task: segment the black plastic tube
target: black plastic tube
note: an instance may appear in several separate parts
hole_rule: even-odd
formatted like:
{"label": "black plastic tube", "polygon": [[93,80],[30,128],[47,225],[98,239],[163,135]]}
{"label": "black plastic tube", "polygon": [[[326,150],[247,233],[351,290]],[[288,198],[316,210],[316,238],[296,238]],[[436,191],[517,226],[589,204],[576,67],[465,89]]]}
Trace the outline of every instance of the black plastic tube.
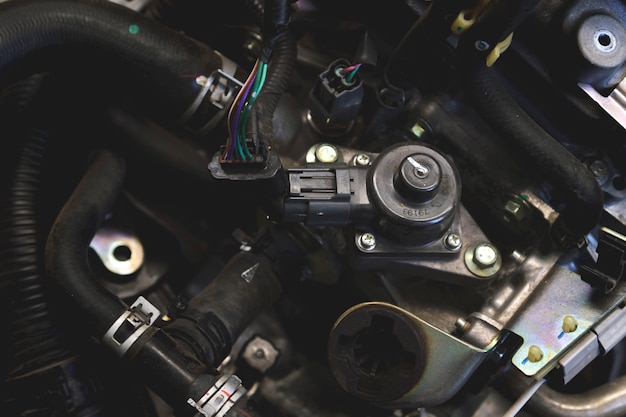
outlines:
{"label": "black plastic tube", "polygon": [[93,277],[87,261],[89,245],[99,226],[103,221],[115,202],[124,182],[125,164],[123,158],[108,151],[101,151],[96,154],[83,178],[55,220],[47,240],[45,257],[48,274],[58,283],[77,304],[79,308],[91,318],[93,323],[92,333],[99,337],[103,336],[117,318],[127,310],[127,306],[115,296],[98,284]]}
{"label": "black plastic tube", "polygon": [[276,42],[273,50],[272,57],[269,63],[266,82],[253,107],[257,114],[258,132],[261,139],[267,144],[271,144],[273,140],[273,117],[279,101],[282,95],[286,90],[292,72],[295,65],[297,52],[295,36],[288,31],[285,31]]}
{"label": "black plastic tube", "polygon": [[277,36],[273,44],[271,58],[269,62],[266,82],[253,107],[256,113],[259,138],[265,143],[271,145],[273,141],[273,117],[279,101],[286,89],[295,65],[297,56],[297,44],[294,34],[286,28],[289,18],[289,0],[271,0],[266,2],[265,6],[262,29],[266,43],[270,41],[267,37]]}
{"label": "black plastic tube", "polygon": [[[482,51],[477,48],[477,42],[487,39],[499,39],[492,35],[488,21],[479,29],[465,34],[462,38],[458,50],[461,72],[465,88],[477,111],[507,140],[526,155],[530,164],[529,169],[537,169],[556,189],[565,201],[565,205],[552,228],[552,237],[558,244],[567,248],[573,247],[589,232],[597,225],[603,208],[603,193],[595,178],[586,166],[550,135],[528,115],[508,92],[499,79],[494,69],[486,66],[487,51]],[[499,29],[499,25],[493,25],[494,30]],[[500,32],[496,35],[501,37],[504,33]]]}
{"label": "black plastic tube", "polygon": [[206,184],[215,185],[216,181],[210,174],[208,169],[209,159],[192,146],[145,117],[127,112],[119,109],[111,109],[107,115],[107,120],[112,126],[118,144],[123,147],[127,159],[132,155],[136,157],[138,164],[147,159],[152,161],[161,168],[165,167],[183,175],[187,179],[191,179]]}
{"label": "black plastic tube", "polygon": [[41,168],[48,146],[48,134],[41,130],[35,129],[30,135],[18,157],[14,172],[0,208],[0,282],[7,284],[7,291],[12,295],[6,302],[11,304],[11,313],[8,339],[14,343],[14,357],[12,363],[11,377],[17,377],[71,356],[59,338],[58,331],[51,321],[46,278],[43,270],[42,253],[37,241],[42,226],[38,223],[36,213],[40,187]]}
{"label": "black plastic tube", "polygon": [[221,57],[208,47],[122,6],[103,0],[21,0],[0,3],[0,79],[3,83],[48,69],[82,72],[81,79],[89,79],[94,88],[104,83],[122,88],[131,88],[136,97],[146,96],[142,102],[157,115],[176,119],[185,113],[197,97],[203,87],[195,82],[198,75],[207,76],[223,66]]}

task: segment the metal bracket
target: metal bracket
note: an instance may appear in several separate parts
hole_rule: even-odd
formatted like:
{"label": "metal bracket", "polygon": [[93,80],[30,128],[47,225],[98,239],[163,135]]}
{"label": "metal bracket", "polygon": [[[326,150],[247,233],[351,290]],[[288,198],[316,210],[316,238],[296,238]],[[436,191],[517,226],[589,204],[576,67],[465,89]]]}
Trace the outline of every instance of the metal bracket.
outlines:
{"label": "metal bracket", "polygon": [[566,384],[583,369],[595,358],[608,352],[626,336],[626,311],[623,306],[617,308],[602,320],[591,328],[589,332],[571,349],[559,360],[558,364],[563,376],[563,382]]}
{"label": "metal bracket", "polygon": [[[159,310],[146,299],[140,295],[126,312],[125,312],[112,324],[103,337],[102,342],[113,350],[118,356],[122,357],[138,339],[156,320],[161,314]],[[125,325],[130,328],[127,336],[121,340],[116,339],[116,335],[121,328]]]}
{"label": "metal bracket", "polygon": [[578,84],[581,89],[603,109],[617,122],[626,130],[626,77],[617,86],[607,97],[604,96],[595,90],[595,88],[590,85],[583,83]]}
{"label": "metal bracket", "polygon": [[197,410],[195,417],[224,417],[240,399],[244,396],[247,391],[238,377],[234,375],[223,375],[216,381],[214,385],[210,387],[202,397],[196,401],[191,398],[187,399],[188,404]]}

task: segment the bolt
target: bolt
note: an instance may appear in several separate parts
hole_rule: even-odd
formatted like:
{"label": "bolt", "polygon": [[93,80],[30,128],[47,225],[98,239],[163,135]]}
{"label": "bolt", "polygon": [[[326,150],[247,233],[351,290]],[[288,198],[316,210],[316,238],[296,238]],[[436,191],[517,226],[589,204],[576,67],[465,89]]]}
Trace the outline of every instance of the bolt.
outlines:
{"label": "bolt", "polygon": [[337,149],[334,145],[328,144],[321,144],[316,148],[315,155],[318,161],[324,163],[335,163],[338,159],[338,153]]}
{"label": "bolt", "polygon": [[605,163],[601,160],[596,160],[589,167],[591,171],[596,178],[601,184],[605,181],[606,181],[608,174],[608,169]]}
{"label": "bolt", "polygon": [[526,256],[522,253],[516,250],[514,250],[511,254],[512,259],[519,265],[520,265],[525,262],[526,258]]}
{"label": "bolt", "polygon": [[370,233],[365,233],[360,236],[358,241],[361,248],[366,250],[370,250],[374,248],[376,244],[376,240],[374,235]]}
{"label": "bolt", "polygon": [[355,161],[356,165],[361,166],[368,166],[371,162],[371,158],[366,154],[359,154],[355,157]]}
{"label": "bolt", "polygon": [[262,348],[257,348],[259,349],[256,349],[254,354],[256,358],[261,359],[265,358],[265,353]]}
{"label": "bolt", "polygon": [[426,132],[426,130],[420,123],[416,123],[412,126],[411,131],[417,138],[421,138]]}
{"label": "bolt", "polygon": [[571,333],[575,331],[576,331],[578,325],[577,320],[572,316],[568,315],[564,317],[562,326],[562,330],[566,333]]}
{"label": "bolt", "polygon": [[505,214],[506,218],[512,221],[522,221],[526,216],[526,214],[524,206],[517,202],[513,200],[508,200],[504,206]]}
{"label": "bolt", "polygon": [[490,268],[495,264],[498,258],[497,252],[495,248],[489,244],[484,243],[477,246],[474,250],[473,256],[473,260],[476,265],[482,269]]}
{"label": "bolt", "polygon": [[541,361],[543,357],[543,353],[541,349],[537,346],[532,344],[529,348],[527,357],[529,361],[535,363]]}
{"label": "bolt", "polygon": [[460,248],[462,244],[462,242],[461,238],[458,234],[452,233],[451,233],[446,236],[444,243],[446,247],[450,250],[456,250]]}
{"label": "bolt", "polygon": [[464,319],[462,318],[458,318],[455,322],[455,326],[457,330],[463,333],[464,333],[469,329],[470,325],[470,323]]}
{"label": "bolt", "polygon": [[251,51],[255,48],[256,44],[256,41],[251,39],[246,41],[245,41],[243,46],[246,50]]}
{"label": "bolt", "polygon": [[207,76],[201,75],[195,78],[197,79],[195,80],[198,85],[205,86],[208,80]]}

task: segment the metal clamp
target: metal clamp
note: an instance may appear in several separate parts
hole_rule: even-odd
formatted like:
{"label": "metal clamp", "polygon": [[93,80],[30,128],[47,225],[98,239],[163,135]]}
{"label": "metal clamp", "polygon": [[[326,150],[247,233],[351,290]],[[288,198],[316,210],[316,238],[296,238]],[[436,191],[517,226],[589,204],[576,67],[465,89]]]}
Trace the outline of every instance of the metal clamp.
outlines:
{"label": "metal clamp", "polygon": [[[146,299],[140,295],[135,302],[130,306],[129,310],[125,311],[111,326],[104,335],[102,341],[118,355],[123,356],[138,339],[156,320],[161,314],[159,310]],[[131,327],[129,334],[124,340],[117,340],[116,335],[123,326]]]}
{"label": "metal clamp", "polygon": [[224,417],[240,399],[244,396],[247,391],[238,377],[234,375],[224,375],[216,381],[214,385],[210,387],[202,397],[196,401],[191,398],[187,399],[188,404],[197,410],[195,417]]}
{"label": "metal clamp", "polygon": [[220,116],[226,109],[234,98],[235,94],[244,84],[234,77],[237,67],[232,61],[222,57],[223,69],[219,69],[215,71],[208,76],[200,76],[196,78],[196,83],[202,85],[202,89],[188,108],[178,119],[178,123],[185,126],[193,117],[202,103],[209,94],[209,102],[215,106],[218,110],[217,114],[202,127],[200,131],[206,130],[219,121]]}

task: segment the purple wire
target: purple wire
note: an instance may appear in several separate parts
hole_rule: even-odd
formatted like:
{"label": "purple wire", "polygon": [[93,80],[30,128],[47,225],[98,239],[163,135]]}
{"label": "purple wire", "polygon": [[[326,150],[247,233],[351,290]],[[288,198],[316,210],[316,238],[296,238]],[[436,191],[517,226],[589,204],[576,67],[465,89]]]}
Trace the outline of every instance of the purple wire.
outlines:
{"label": "purple wire", "polygon": [[230,147],[227,155],[227,159],[233,159],[233,156],[238,139],[238,127],[240,116],[249,93],[256,78],[259,71],[256,71],[251,79],[247,84],[241,98],[235,111],[235,114],[233,118],[232,135],[233,135]]}

